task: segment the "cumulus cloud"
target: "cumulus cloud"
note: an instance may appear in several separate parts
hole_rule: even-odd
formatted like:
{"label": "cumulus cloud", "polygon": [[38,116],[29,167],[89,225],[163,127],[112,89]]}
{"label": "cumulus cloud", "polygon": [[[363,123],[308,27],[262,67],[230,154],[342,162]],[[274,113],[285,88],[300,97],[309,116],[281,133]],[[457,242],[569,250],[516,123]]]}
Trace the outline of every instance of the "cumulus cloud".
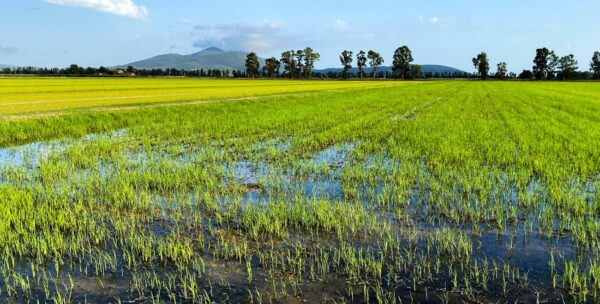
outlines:
{"label": "cumulus cloud", "polygon": [[70,6],[75,7],[81,7],[126,17],[140,19],[145,19],[148,15],[147,9],[143,6],[136,5],[132,0],[44,0],[45,2],[53,4]]}
{"label": "cumulus cloud", "polygon": [[286,45],[291,39],[282,35],[282,26],[280,22],[269,22],[271,21],[256,24],[240,23],[217,24],[207,25],[198,25],[193,28],[192,34],[195,38],[193,46],[198,48],[215,47],[236,51],[269,51],[280,48]]}
{"label": "cumulus cloud", "polygon": [[18,52],[18,49],[14,47],[8,46],[7,46],[0,44],[0,54],[14,54]]}

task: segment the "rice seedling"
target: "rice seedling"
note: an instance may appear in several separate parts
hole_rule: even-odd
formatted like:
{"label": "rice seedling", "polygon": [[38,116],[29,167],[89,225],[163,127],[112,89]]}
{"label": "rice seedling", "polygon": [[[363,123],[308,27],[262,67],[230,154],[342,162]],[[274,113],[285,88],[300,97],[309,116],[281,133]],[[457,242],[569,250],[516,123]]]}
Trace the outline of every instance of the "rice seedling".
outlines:
{"label": "rice seedling", "polygon": [[[34,81],[38,87],[62,80],[77,89],[72,94],[54,90],[44,97],[39,91],[25,92],[27,96],[72,100],[72,108],[3,108],[3,114],[22,115],[21,119],[7,118],[0,125],[0,299],[9,302],[96,302],[117,301],[206,303],[211,302],[283,302],[287,300],[390,303],[412,301],[532,302],[551,301],[598,302],[600,286],[600,201],[598,191],[600,184],[600,85],[593,83],[431,82],[414,85],[347,83],[231,81],[153,80],[112,80],[100,94],[117,95],[120,89],[189,92],[194,99],[213,94],[220,101],[229,96],[195,87],[209,83],[224,90],[233,83],[240,87],[235,96],[280,95],[220,103],[192,104],[187,97],[149,98],[126,111],[97,110],[107,104],[78,102],[93,80],[18,79],[0,89],[3,102],[16,102],[19,82]],[[38,111],[65,111],[61,115],[29,116]],[[146,105],[142,102],[166,104],[160,107]]]}

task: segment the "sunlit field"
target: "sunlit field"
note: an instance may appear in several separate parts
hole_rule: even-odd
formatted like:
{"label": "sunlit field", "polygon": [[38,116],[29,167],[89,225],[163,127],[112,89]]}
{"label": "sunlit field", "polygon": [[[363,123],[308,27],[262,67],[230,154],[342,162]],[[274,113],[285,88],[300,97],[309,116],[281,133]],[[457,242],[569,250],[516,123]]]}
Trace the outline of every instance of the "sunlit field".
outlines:
{"label": "sunlit field", "polygon": [[384,81],[373,82],[359,81],[346,82],[340,81],[309,81],[229,80],[177,78],[32,78],[10,78],[0,78],[0,115],[43,113],[48,113],[80,109],[93,109],[110,107],[137,106],[144,106],[163,103],[206,102],[259,96],[342,89],[406,85],[407,83]]}
{"label": "sunlit field", "polygon": [[[240,302],[255,303],[386,303],[591,302],[600,300],[600,83],[468,81],[424,82],[353,82],[163,79],[0,79],[0,113],[14,118],[0,122],[0,278],[0,302],[181,303]],[[196,99],[229,102],[192,103]]]}

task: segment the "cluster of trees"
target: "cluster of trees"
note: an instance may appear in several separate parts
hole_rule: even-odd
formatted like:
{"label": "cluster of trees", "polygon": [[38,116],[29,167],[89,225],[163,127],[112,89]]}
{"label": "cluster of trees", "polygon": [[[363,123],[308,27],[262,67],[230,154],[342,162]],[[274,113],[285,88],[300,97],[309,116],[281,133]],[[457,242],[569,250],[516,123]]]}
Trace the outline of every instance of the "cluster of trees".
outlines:
{"label": "cluster of trees", "polygon": [[[292,50],[283,52],[279,60],[274,57],[266,59],[261,71],[259,58],[255,52],[251,52],[247,56],[245,64],[246,70],[246,75],[253,78],[262,76],[271,78],[280,76],[280,71],[284,71],[282,76],[290,78],[308,78],[312,77],[345,78],[350,78],[354,75],[351,71],[353,67],[354,53],[348,50],[344,50],[339,57],[343,70],[342,74],[333,73],[321,74],[317,73],[313,73],[314,65],[320,58],[320,54],[315,52],[312,48],[308,47],[303,50]],[[410,48],[403,46],[396,49],[394,55],[391,76],[404,79],[420,77],[422,75],[420,66],[411,64],[414,60]],[[368,65],[371,69],[370,77],[376,78],[378,75],[389,76],[388,73],[378,74],[377,69],[384,63],[384,59],[378,52],[371,50],[367,52],[360,50],[356,55],[356,59],[359,78],[364,78],[368,75],[365,70]]]}
{"label": "cluster of trees", "polygon": [[[358,77],[363,78],[366,76],[365,69],[367,66],[371,67],[371,71],[370,76],[373,78],[377,78],[378,75],[382,75],[384,77],[388,76],[387,73],[379,74],[377,73],[377,69],[385,62],[382,56],[378,52],[371,50],[367,52],[361,50],[356,54],[358,73]],[[340,76],[347,79],[353,76],[351,72],[353,59],[353,51],[345,50],[341,53],[339,58],[343,68],[343,72]]]}
{"label": "cluster of trees", "polygon": [[[406,46],[401,46],[394,53],[392,67],[391,77],[398,77],[404,79],[420,77],[421,69],[419,65],[411,65],[414,59],[413,59],[411,50]],[[366,53],[362,50],[357,53],[356,60],[357,58],[358,77],[363,78],[366,76],[365,69],[367,66],[367,61],[371,69],[371,77],[377,77],[377,70],[384,62],[384,60],[378,52],[370,50]],[[352,69],[353,55],[352,51],[345,50],[340,54],[340,59],[343,69],[343,77],[348,78],[351,76],[350,71]],[[389,75],[385,72],[384,77]]]}
{"label": "cluster of trees", "polygon": [[536,80],[541,80],[557,78],[561,78],[564,80],[569,79],[578,69],[578,63],[573,54],[571,54],[561,57],[557,56],[555,52],[544,47],[536,50],[536,55],[533,61],[534,65],[532,70]]}
{"label": "cluster of trees", "polygon": [[[392,68],[392,72],[390,76],[404,79],[421,77],[421,67],[418,65],[412,65],[413,59],[411,50],[406,46],[402,46],[395,50],[393,58]],[[358,78],[364,78],[366,74],[365,69],[368,63],[371,68],[371,77],[377,77],[377,70],[384,62],[383,58],[377,51],[369,50],[366,54],[362,49],[356,54],[358,73]],[[350,71],[352,68],[353,56],[353,52],[345,49],[339,56],[343,69],[342,78],[349,78],[351,75]],[[389,75],[385,72],[384,77]]]}
{"label": "cluster of trees", "polygon": [[[600,80],[600,52],[596,51],[593,56],[590,65],[590,72],[578,72],[578,62],[573,54],[571,54],[560,57],[552,50],[544,47],[536,50],[536,54],[533,60],[533,66],[532,70],[525,70],[518,75],[518,78],[531,80],[532,79],[540,80],[557,79],[567,80],[574,79],[595,79]],[[483,52],[474,57],[472,61],[478,75],[482,79],[488,79],[490,76],[490,65],[487,53]],[[511,78],[515,78],[515,74],[507,74],[507,65],[504,61],[497,64],[497,71],[493,76],[500,79]]]}
{"label": "cluster of trees", "polygon": [[[292,50],[283,52],[280,59],[273,57],[265,59],[264,66],[260,70],[260,62],[256,52],[248,53],[245,64],[246,70],[246,75],[253,78],[261,76],[272,78],[280,76],[291,78],[309,78],[314,75],[312,73],[315,63],[320,60],[320,54],[316,52],[310,47],[307,47],[302,50]],[[283,66],[283,75],[281,69]]]}
{"label": "cluster of trees", "polygon": [[56,76],[84,76],[88,77],[99,76],[129,76],[133,75],[140,76],[168,76],[191,77],[243,77],[247,76],[243,72],[236,70],[203,69],[195,70],[173,69],[136,69],[130,66],[124,69],[117,68],[115,69],[110,69],[102,66],[98,68],[90,67],[81,67],[75,64],[73,64],[66,68],[39,68],[29,67],[7,68],[0,69],[0,74],[25,75]]}
{"label": "cluster of trees", "polygon": [[[369,50],[366,54],[362,49],[357,53],[356,58],[359,78],[364,78],[366,74],[365,69],[368,65],[371,69],[371,77],[376,78],[378,77],[389,78],[414,79],[419,78],[470,78],[471,74],[456,72],[452,73],[428,72],[426,73],[422,72],[421,66],[416,64],[412,64],[413,60],[412,52],[408,46],[401,46],[395,50],[393,57],[392,68],[391,73],[387,72],[378,73],[377,70],[385,61],[377,51]],[[349,78],[353,76],[351,72],[353,59],[353,52],[345,49],[340,55],[340,60],[343,70],[340,76],[342,78]]]}
{"label": "cluster of trees", "polygon": [[2,69],[2,74],[23,74],[34,75],[57,76],[69,76],[73,75],[82,76],[113,75],[117,72],[102,66],[98,68],[90,67],[85,68],[80,66],[73,64],[67,68],[40,68],[28,67],[6,68]]}

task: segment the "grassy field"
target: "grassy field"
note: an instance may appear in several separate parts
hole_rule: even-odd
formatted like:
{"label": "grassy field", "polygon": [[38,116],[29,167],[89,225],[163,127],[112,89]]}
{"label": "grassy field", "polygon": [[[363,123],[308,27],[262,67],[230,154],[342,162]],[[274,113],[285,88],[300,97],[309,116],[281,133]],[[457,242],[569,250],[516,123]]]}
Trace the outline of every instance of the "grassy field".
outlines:
{"label": "grassy field", "polygon": [[10,118],[18,114],[22,115],[27,114],[47,114],[72,110],[143,106],[154,104],[199,102],[205,102],[261,96],[330,90],[403,85],[408,83],[403,83],[384,81],[377,82],[307,81],[298,81],[232,80],[176,78],[29,78],[8,77],[10,78],[0,78],[0,114]]}
{"label": "grassy field", "polygon": [[[11,112],[28,117],[0,122],[0,185],[0,301],[80,302],[193,303],[228,302],[273,303],[424,302],[599,302],[600,291],[600,83],[504,82],[457,81],[413,83],[291,82],[298,91],[277,87],[281,81],[213,81],[225,92],[228,84],[248,84],[234,96],[212,96],[217,100],[263,93],[256,85],[265,85],[264,94],[284,95],[198,105],[173,96],[170,106],[143,106],[121,111],[68,111],[59,116],[29,115],[64,110],[50,101],[83,82],[111,81],[111,96],[138,94],[113,89],[134,80],[33,79],[28,85],[47,106]],[[181,82],[200,83],[212,88],[211,81],[159,79],[159,87],[181,86]],[[18,85],[0,88],[4,94],[20,95]],[[326,85],[328,90],[310,92],[316,83]],[[53,82],[46,88],[35,84],[39,81]],[[27,80],[14,80],[22,87],[28,87]]]}

